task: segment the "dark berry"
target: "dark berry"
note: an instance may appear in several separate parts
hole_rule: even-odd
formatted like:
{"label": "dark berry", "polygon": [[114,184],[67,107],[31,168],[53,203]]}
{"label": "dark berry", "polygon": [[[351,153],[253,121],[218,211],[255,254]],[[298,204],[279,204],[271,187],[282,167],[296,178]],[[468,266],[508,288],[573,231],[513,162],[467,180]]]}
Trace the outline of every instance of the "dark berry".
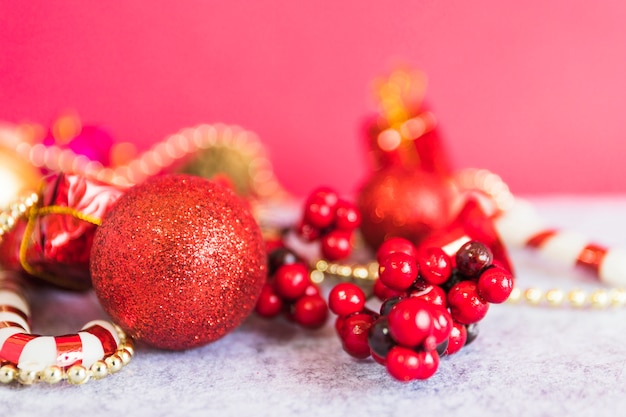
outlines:
{"label": "dark berry", "polygon": [[470,344],[478,337],[479,333],[479,329],[478,325],[475,323],[466,326],[467,335],[465,345],[466,346]]}
{"label": "dark berry", "polygon": [[379,317],[369,329],[368,337],[368,341],[371,351],[381,358],[385,358],[392,347],[396,345],[389,332],[389,325],[387,317]]}
{"label": "dark berry", "polygon": [[490,249],[482,243],[477,241],[470,241],[465,244],[457,251],[456,258],[456,265],[458,270],[464,275],[468,277],[475,277],[479,275],[481,271],[492,264],[493,260],[493,255]]}
{"label": "dark berry", "polygon": [[272,277],[280,266],[296,263],[300,261],[296,254],[289,249],[284,247],[281,247],[276,249],[269,253],[268,260],[268,276]]}
{"label": "dark berry", "polygon": [[380,315],[385,316],[387,316],[391,310],[397,303],[403,299],[404,298],[400,296],[396,296],[387,299],[381,304],[380,311]]}
{"label": "dark berry", "polygon": [[436,350],[440,357],[444,356],[448,354],[447,352],[449,344],[449,339],[445,339],[445,340],[437,345]]}

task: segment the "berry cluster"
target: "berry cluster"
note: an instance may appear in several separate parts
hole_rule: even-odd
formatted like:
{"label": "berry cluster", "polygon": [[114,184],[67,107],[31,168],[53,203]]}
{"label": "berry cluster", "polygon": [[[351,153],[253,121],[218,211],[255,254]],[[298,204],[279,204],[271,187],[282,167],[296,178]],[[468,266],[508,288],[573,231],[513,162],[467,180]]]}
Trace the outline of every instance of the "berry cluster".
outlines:
{"label": "berry cluster", "polygon": [[353,233],[359,226],[361,221],[361,216],[355,204],[340,198],[334,190],[326,187],[321,187],[312,192],[305,202],[302,219],[297,228],[297,233],[304,239],[310,242],[320,240],[322,256],[328,260],[333,261],[347,258],[351,254]]}
{"label": "berry cluster", "polygon": [[371,355],[378,363],[385,365],[391,375],[401,381],[430,378],[437,370],[440,356],[453,354],[474,340],[478,333],[476,323],[485,317],[490,303],[500,303],[506,300],[512,291],[514,277],[506,270],[493,264],[493,257],[488,247],[478,241],[471,241],[462,246],[452,259],[440,248],[430,248],[418,251],[409,241],[401,238],[393,238],[384,242],[378,250],[379,278],[374,285],[374,294],[383,301],[378,314],[365,307],[365,294],[356,284],[342,283],[334,287],[329,294],[329,307],[337,316],[336,329],[341,339],[344,350],[354,357],[365,358]]}
{"label": "berry cluster", "polygon": [[274,318],[282,313],[289,319],[304,327],[313,329],[322,327],[326,323],[328,315],[328,308],[325,300],[320,293],[319,289],[310,279],[308,267],[293,252],[286,248],[280,247],[270,252],[268,259],[268,281],[263,286],[255,308],[257,314],[266,318]]}

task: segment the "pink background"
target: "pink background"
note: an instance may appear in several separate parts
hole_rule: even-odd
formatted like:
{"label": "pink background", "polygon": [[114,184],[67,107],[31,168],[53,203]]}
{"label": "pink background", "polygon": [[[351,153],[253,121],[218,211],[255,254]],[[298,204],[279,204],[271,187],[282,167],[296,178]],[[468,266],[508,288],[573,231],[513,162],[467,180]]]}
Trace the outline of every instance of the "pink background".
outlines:
{"label": "pink background", "polygon": [[428,101],[440,120],[442,132],[456,167],[486,167],[499,173],[515,192],[527,194],[625,192],[626,69],[626,3],[617,0],[604,2],[532,0],[521,2],[447,0],[335,1],[137,1],[116,2],[88,1],[0,1],[0,119],[16,122],[28,120],[48,125],[64,108],[75,108],[86,123],[103,123],[121,140],[133,140],[143,148],[182,128],[206,122],[236,123],[257,132],[270,151],[278,177],[290,191],[302,195],[317,185],[331,184],[344,193],[353,192],[367,173],[367,161],[360,134],[362,119],[374,109],[370,81],[401,63],[421,68],[429,74]]}

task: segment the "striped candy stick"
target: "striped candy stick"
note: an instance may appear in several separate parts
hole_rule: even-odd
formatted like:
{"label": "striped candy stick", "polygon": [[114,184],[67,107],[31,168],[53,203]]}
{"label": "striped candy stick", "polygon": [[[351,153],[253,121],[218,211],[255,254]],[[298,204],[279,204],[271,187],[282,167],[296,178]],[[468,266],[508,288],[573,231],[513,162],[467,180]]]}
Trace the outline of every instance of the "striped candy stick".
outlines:
{"label": "striped candy stick", "polygon": [[503,241],[510,246],[532,248],[538,251],[548,258],[570,267],[579,266],[592,271],[599,280],[605,284],[617,287],[626,287],[626,249],[620,248],[608,248],[589,241],[584,235],[574,232],[547,227],[539,215],[528,201],[516,198],[514,204],[495,219],[495,225]]}

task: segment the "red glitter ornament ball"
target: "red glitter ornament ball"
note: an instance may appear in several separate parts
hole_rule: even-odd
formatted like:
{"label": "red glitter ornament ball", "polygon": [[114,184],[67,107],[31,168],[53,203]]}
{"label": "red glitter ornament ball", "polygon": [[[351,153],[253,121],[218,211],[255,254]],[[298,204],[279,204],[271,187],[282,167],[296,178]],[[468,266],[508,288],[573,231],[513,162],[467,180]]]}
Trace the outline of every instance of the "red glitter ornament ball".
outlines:
{"label": "red glitter ornament ball", "polygon": [[361,230],[364,239],[371,248],[376,249],[386,240],[392,237],[404,237],[416,245],[434,230],[438,230],[448,224],[451,219],[451,208],[455,192],[452,182],[445,177],[419,169],[408,169],[401,167],[392,167],[375,172],[364,184],[359,192],[357,204],[362,215]]}
{"label": "red glitter ornament ball", "polygon": [[253,310],[266,277],[266,254],[260,230],[244,202],[229,189],[202,178],[186,175],[168,175],[154,178],[127,191],[105,217],[94,238],[91,256],[91,272],[95,291],[104,309],[118,325],[138,340],[157,348],[179,350],[196,347],[219,339],[238,326]]}

